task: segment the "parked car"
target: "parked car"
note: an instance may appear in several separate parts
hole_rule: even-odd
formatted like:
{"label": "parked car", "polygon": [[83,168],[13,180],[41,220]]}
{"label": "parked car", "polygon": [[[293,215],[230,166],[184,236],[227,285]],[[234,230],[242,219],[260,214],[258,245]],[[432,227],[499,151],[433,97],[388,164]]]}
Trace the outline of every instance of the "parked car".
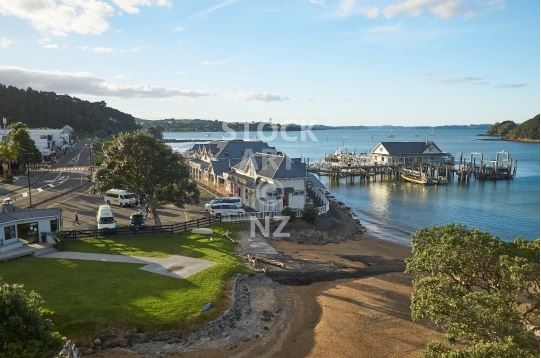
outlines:
{"label": "parked car", "polygon": [[246,211],[242,208],[238,207],[237,204],[225,203],[218,203],[216,204],[212,204],[210,207],[209,211],[212,216],[229,216],[242,215],[246,214]]}
{"label": "parked car", "polygon": [[125,190],[111,189],[106,191],[104,196],[104,200],[107,205],[118,205],[122,207],[127,206],[132,206],[136,204],[137,200],[135,194],[129,192]]}
{"label": "parked car", "polygon": [[143,213],[141,212],[135,212],[130,215],[129,227],[135,230],[139,230],[144,229],[145,225],[145,217]]}
{"label": "parked car", "polygon": [[98,229],[102,230],[100,229],[116,230],[116,222],[117,222],[111,209],[109,205],[100,205],[99,209],[98,210],[96,218],[97,224]]}
{"label": "parked car", "polygon": [[220,197],[212,200],[209,203],[205,204],[205,208],[208,212],[209,211],[212,205],[215,204],[221,204],[219,203],[228,204],[233,204],[237,206],[235,207],[241,208],[244,206],[240,197]]}

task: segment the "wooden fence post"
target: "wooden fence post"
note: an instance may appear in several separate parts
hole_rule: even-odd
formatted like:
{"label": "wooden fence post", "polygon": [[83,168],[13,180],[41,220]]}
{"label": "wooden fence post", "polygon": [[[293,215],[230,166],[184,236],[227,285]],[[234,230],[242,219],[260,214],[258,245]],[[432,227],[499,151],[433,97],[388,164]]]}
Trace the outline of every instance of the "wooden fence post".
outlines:
{"label": "wooden fence post", "polygon": [[208,226],[212,225],[211,224],[211,219],[213,218],[209,217],[208,220]]}
{"label": "wooden fence post", "polygon": [[188,230],[187,229],[187,223],[185,220],[184,225],[184,231]]}
{"label": "wooden fence post", "polygon": [[199,228],[199,219],[197,219],[196,222],[196,227]]}
{"label": "wooden fence post", "polygon": [[76,231],[74,228],[73,232],[73,236],[75,240],[77,237]]}

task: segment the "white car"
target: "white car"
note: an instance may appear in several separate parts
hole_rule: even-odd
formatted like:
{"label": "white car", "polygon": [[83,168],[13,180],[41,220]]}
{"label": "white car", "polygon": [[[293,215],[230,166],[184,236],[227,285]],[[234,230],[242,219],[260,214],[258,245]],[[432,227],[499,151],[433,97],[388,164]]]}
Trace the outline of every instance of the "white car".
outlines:
{"label": "white car", "polygon": [[243,206],[242,201],[240,197],[220,197],[212,200],[204,206],[207,211],[210,211],[211,206],[215,204],[221,204],[219,203],[228,204],[233,204],[237,206],[235,207],[242,208]]}
{"label": "white car", "polygon": [[122,207],[127,206],[131,206],[135,205],[137,200],[135,194],[129,192],[125,190],[111,189],[106,191],[104,196],[104,200],[107,205],[117,205]]}
{"label": "white car", "polygon": [[239,208],[236,204],[226,203],[218,203],[216,204],[212,204],[210,207],[209,211],[212,216],[229,216],[244,215],[247,213],[246,212],[243,208]]}

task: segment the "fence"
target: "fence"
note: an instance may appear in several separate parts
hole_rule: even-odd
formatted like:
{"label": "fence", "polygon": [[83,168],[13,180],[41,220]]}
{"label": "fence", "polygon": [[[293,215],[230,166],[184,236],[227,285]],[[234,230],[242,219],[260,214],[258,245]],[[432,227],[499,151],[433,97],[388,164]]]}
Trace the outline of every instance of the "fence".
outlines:
{"label": "fence", "polygon": [[216,216],[214,217],[204,217],[180,223],[157,226],[146,226],[141,228],[121,227],[114,229],[96,229],[80,230],[60,231],[59,234],[65,239],[76,239],[92,237],[118,236],[127,235],[133,236],[134,235],[149,234],[172,233],[179,233],[193,228],[206,227],[222,221],[221,217]]}
{"label": "fence", "polygon": [[321,206],[317,206],[316,208],[318,211],[318,215],[320,215],[324,214],[328,212],[330,207],[330,203],[325,193],[325,189],[321,188],[316,188],[312,186],[307,186],[307,189],[314,198],[316,198]]}

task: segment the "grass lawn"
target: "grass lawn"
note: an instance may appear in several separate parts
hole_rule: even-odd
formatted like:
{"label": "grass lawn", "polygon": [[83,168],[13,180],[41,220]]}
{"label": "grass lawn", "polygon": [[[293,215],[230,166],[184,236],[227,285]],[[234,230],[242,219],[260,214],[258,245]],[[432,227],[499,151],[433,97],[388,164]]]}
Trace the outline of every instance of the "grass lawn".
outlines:
{"label": "grass lawn", "polygon": [[[241,261],[233,255],[234,245],[222,236],[227,229],[236,235],[236,226],[220,224],[212,227],[216,233],[213,242],[203,236],[191,233],[135,236],[101,239],[88,239],[66,242],[65,249],[71,251],[143,256],[166,257],[174,254],[200,258],[215,262],[214,266],[181,280],[140,270],[141,264],[111,263],[76,260],[54,259],[27,257],[0,264],[0,277],[9,283],[21,283],[40,294],[45,301],[44,305],[57,330],[66,336],[80,342],[85,342],[101,331],[110,327],[133,328],[144,331],[163,329],[184,328],[218,315],[227,303],[225,288],[228,278],[246,269]],[[201,307],[211,301],[215,307],[208,313],[201,313]]]}

